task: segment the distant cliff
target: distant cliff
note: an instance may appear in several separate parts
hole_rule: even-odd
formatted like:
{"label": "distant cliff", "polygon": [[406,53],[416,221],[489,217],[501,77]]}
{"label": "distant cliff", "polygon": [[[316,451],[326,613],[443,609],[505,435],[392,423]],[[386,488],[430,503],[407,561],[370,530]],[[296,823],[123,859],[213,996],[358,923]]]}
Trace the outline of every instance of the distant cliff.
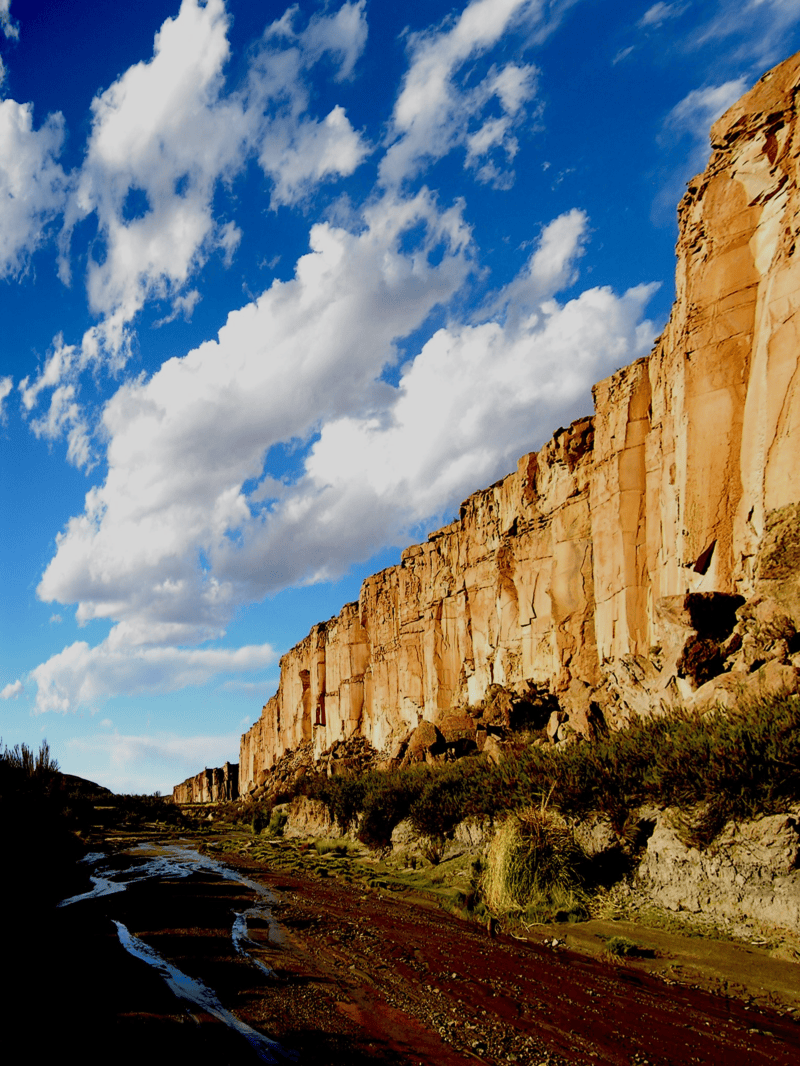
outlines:
{"label": "distant cliff", "polygon": [[[349,604],[282,657],[279,688],[240,743],[240,786],[243,793],[258,785],[281,754],[308,740],[317,754],[356,732],[384,752],[424,720],[436,723],[454,710],[476,705],[494,684],[523,695],[546,689],[559,700],[561,721],[584,733],[599,715],[613,724],[673,699],[695,699],[698,686],[725,689],[715,678],[747,680],[771,662],[770,683],[797,686],[796,631],[800,624],[800,317],[800,261],[795,250],[800,226],[798,90],[800,55],[771,71],[713,127],[709,167],[691,183],[680,205],[675,302],[668,325],[652,353],[594,387],[595,414],[558,431],[540,451],[523,456],[515,473],[464,501],[458,520],[403,553],[401,563],[365,580],[357,603]],[[784,631],[784,645],[766,644],[766,615]]]}
{"label": "distant cliff", "polygon": [[207,769],[173,787],[173,803],[195,803],[218,802],[234,800],[239,797],[239,765],[226,762],[223,767]]}

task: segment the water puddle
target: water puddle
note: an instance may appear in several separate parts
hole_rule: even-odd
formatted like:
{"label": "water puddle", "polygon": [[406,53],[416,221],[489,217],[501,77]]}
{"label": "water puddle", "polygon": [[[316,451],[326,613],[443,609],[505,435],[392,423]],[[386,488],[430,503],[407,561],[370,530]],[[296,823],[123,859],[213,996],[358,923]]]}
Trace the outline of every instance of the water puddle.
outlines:
{"label": "water puddle", "polygon": [[[254,955],[263,946],[250,939],[246,919],[259,919],[267,924],[267,938],[270,946],[279,947],[284,941],[283,933],[271,913],[270,905],[276,899],[269,890],[246,876],[193,849],[176,845],[164,846],[139,845],[124,856],[111,859],[101,852],[91,853],[82,860],[95,869],[89,874],[93,889],[62,900],[57,906],[63,907],[125,891],[131,885],[150,880],[173,880],[185,878],[195,873],[207,873],[242,885],[254,892],[257,898],[252,906],[241,912],[233,910],[231,937],[234,950],[270,979],[275,977],[274,971]],[[266,1063],[293,1060],[296,1056],[242,1022],[223,1006],[213,990],[184,974],[143,941],[132,935],[121,921],[114,920],[120,942],[127,952],[155,968],[176,996],[199,1007],[244,1037]]]}
{"label": "water puddle", "polygon": [[237,954],[245,957],[268,977],[272,978],[276,975],[273,970],[251,954],[251,950],[258,950],[260,946],[249,938],[247,924],[247,917],[263,917],[262,909],[253,907],[243,912],[234,912],[234,920],[232,930],[232,941]]}
{"label": "water puddle", "polygon": [[115,920],[120,943],[132,956],[145,962],[156,970],[170,989],[177,997],[211,1015],[245,1038],[263,1061],[274,1064],[283,1061],[297,1059],[294,1054],[285,1050],[276,1042],[259,1033],[237,1018],[221,1004],[214,991],[198,980],[189,977],[162,957],[143,941],[131,935],[124,924]]}

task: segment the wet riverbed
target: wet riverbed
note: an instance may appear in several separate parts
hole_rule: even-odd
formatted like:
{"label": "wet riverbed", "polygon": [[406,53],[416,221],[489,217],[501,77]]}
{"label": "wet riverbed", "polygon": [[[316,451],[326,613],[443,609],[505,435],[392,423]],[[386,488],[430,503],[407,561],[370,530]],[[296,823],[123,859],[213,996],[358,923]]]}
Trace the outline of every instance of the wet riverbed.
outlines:
{"label": "wet riverbed", "polygon": [[501,936],[489,941],[484,930],[396,897],[325,879],[268,869],[251,860],[214,861],[188,844],[170,844],[90,856],[85,866],[93,885],[53,910],[6,915],[19,947],[10,953],[11,990],[6,996],[4,1015],[24,1038],[27,1059],[50,1063],[77,1049],[115,1063],[200,1063],[214,1065],[296,1061],[309,1064],[458,1066],[479,1061],[489,1064],[607,1063],[611,1066],[681,1066],[685,1063],[734,1066],[794,1066],[800,1059],[800,1029],[791,1017],[697,989],[666,983],[647,973]]}
{"label": "wet riverbed", "polygon": [[[275,897],[264,886],[191,848],[174,845],[140,845],[124,855],[110,859],[105,853],[91,852],[84,860],[92,885],[91,889],[64,899],[58,907],[84,907],[93,901],[114,897],[136,886],[150,886],[200,877],[210,878],[232,883],[251,892],[255,900],[243,910],[230,910],[231,949],[255,968],[264,979],[274,978],[274,971],[263,957],[271,946],[279,948],[283,940],[280,928],[272,917],[270,906]],[[218,993],[198,978],[191,977],[163,957],[144,940],[133,935],[123,922],[112,917],[120,945],[130,956],[143,962],[155,971],[196,1024],[201,1025],[204,1017],[213,1018],[245,1041],[261,1061],[271,1063],[296,1061],[297,1055],[248,1025],[225,1007]],[[257,921],[267,930],[263,943],[256,943],[248,934],[248,919]]]}

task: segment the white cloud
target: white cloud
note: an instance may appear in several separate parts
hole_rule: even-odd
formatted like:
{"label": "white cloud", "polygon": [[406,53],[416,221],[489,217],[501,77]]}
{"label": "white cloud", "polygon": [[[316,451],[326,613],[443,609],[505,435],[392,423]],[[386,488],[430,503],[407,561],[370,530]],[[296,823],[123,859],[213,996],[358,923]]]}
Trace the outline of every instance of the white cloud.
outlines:
{"label": "white cloud", "polygon": [[[457,207],[441,213],[426,191],[407,201],[384,200],[365,214],[366,227],[358,235],[323,223],[311,229],[311,251],[299,260],[294,280],[274,283],[257,301],[230,315],[216,342],[206,343],[182,359],[171,359],[146,383],[135,381],[120,388],[103,415],[109,469],[105,484],[87,493],[85,514],[71,520],[42,579],[38,594],[47,601],[78,602],[78,621],[107,616],[149,626],[155,622],[185,624],[204,638],[217,634],[237,599],[234,590],[197,561],[201,552],[210,559],[251,514],[241,487],[246,480],[261,477],[265,453],[274,443],[308,438],[321,420],[379,404],[388,387],[377,380],[394,355],[393,342],[419,326],[436,304],[449,299],[467,276],[469,235]],[[422,226],[425,234],[414,253],[399,251],[405,234]],[[440,249],[445,255],[435,267],[427,256]]]}
{"label": "white cloud", "polygon": [[322,180],[331,175],[348,176],[360,165],[369,149],[359,134],[354,131],[342,108],[337,106],[322,120],[292,118],[282,123],[273,123],[263,142],[259,160],[263,169],[273,177],[275,183],[271,199],[272,207],[295,203],[307,196]]}
{"label": "white cloud", "polygon": [[31,675],[37,686],[35,713],[71,711],[82,705],[93,705],[106,698],[118,695],[137,695],[175,691],[186,686],[203,684],[218,673],[254,671],[271,663],[278,657],[270,645],[251,645],[236,649],[218,648],[192,649],[172,647],[138,647],[126,643],[113,632],[108,638],[93,648],[85,642],[76,642],[34,669]]}
{"label": "white cloud", "polygon": [[50,616],[49,621],[50,625],[56,624],[60,624],[63,620],[61,614],[55,613]]}
{"label": "white cloud", "polygon": [[175,297],[172,302],[172,309],[170,313],[154,323],[154,327],[157,328],[174,321],[181,315],[187,322],[191,320],[195,308],[202,298],[201,294],[196,288],[186,293]]}
{"label": "white cloud", "polygon": [[660,1],[649,7],[637,24],[638,28],[657,27],[661,26],[664,22],[682,15],[687,9],[689,5],[678,3],[665,3]]}
{"label": "white cloud", "polygon": [[522,318],[548,297],[569,287],[577,278],[576,262],[583,253],[588,234],[588,218],[583,211],[574,208],[555,219],[543,230],[534,252],[526,265],[514,280],[491,300],[487,309],[497,312],[504,309],[506,327],[516,326]]}
{"label": "white cloud", "polygon": [[664,122],[664,128],[673,133],[688,134],[696,140],[701,141],[705,151],[708,143],[709,131],[711,126],[732,104],[736,102],[749,87],[749,78],[740,77],[716,86],[708,86],[692,91],[671,109]]}
{"label": "white cloud", "polygon": [[565,305],[548,298],[510,329],[496,321],[438,331],[403,374],[392,403],[379,413],[327,422],[306,461],[304,476],[261,522],[252,521],[244,528],[241,542],[228,544],[218,557],[218,572],[244,586],[247,581],[254,597],[280,584],[334,578],[356,559],[367,558],[384,543],[403,543],[412,527],[455,506],[477,484],[485,484],[510,469],[517,457],[561,424],[591,409],[591,383],[650,350],[655,329],[641,317],[653,286],[638,286],[619,297],[606,288],[590,289]]}
{"label": "white cloud", "polygon": [[66,435],[68,442],[68,460],[80,468],[92,468],[94,457],[91,442],[91,430],[83,410],[77,399],[80,389],[80,373],[83,364],[80,351],[76,346],[64,344],[63,335],[58,335],[54,340],[52,349],[43,368],[32,383],[28,376],[19,383],[23,411],[28,417],[37,404],[41,393],[51,389],[48,409],[37,417],[30,419],[30,427],[37,437],[55,441]]}
{"label": "white cloud", "polygon": [[11,699],[16,699],[22,692],[24,687],[22,681],[18,679],[15,682],[6,684],[0,691],[0,699],[8,700]]}
{"label": "white cloud", "polygon": [[[91,262],[87,282],[90,307],[97,313],[129,322],[147,299],[162,298],[179,291],[214,246],[221,246],[230,259],[240,236],[231,222],[221,227],[212,214],[212,195],[219,179],[231,182],[257,145],[262,165],[275,179],[278,202],[289,202],[304,189],[332,174],[350,174],[363,155],[359,139],[339,106],[320,122],[306,116],[309,95],[302,76],[327,51],[341,56],[342,70],[349,72],[363,42],[363,3],[346,4],[333,16],[314,16],[303,33],[291,30],[295,9],[267,31],[262,49],[254,58],[245,92],[225,93],[223,70],[228,59],[227,20],[223,0],[183,0],[178,16],[166,20],[155,39],[153,59],[134,65],[92,103],[93,126],[75,202],[76,217],[96,211],[106,248],[105,260]],[[276,141],[285,143],[279,159],[266,157]]]}
{"label": "white cloud", "polygon": [[331,176],[347,176],[357,168],[371,149],[352,127],[343,109],[336,105],[323,120],[307,115],[310,96],[306,77],[311,68],[327,55],[339,59],[337,81],[349,78],[366,42],[367,30],[364,0],[353,3],[345,3],[334,15],[318,14],[312,17],[304,30],[295,30],[298,8],[292,7],[265,31],[263,49],[252,65],[249,80],[249,110],[269,112],[270,119],[259,139],[259,164],[275,183],[270,203],[274,207],[302,201],[320,182]]}
{"label": "white cloud", "polygon": [[514,179],[508,165],[519,147],[513,132],[527,117],[526,107],[535,96],[538,71],[534,66],[511,62],[499,68],[494,65],[477,84],[470,83],[474,61],[484,55],[512,30],[526,34],[528,44],[545,38],[556,26],[571,1],[546,5],[542,0],[473,0],[454,21],[449,20],[435,30],[409,36],[410,66],[394,108],[387,151],[380,165],[381,181],[390,186],[416,174],[427,162],[440,158],[461,145],[466,148],[466,165],[474,169],[479,180],[504,185]]}
{"label": "white cloud", "polygon": [[[365,2],[346,3],[334,13],[314,15],[303,30],[296,32],[297,8],[267,29],[242,87],[228,93],[223,73],[229,54],[224,0],[183,0],[178,15],[165,21],[155,39],[152,59],[133,65],[92,102],[92,125],[86,155],[67,206],[60,244],[60,275],[69,283],[71,238],[76,222],[95,212],[99,230],[88,265],[86,284],[90,310],[100,318],[76,347],[53,342],[62,352],[26,390],[29,411],[43,389],[64,390],[52,397],[49,413],[31,424],[36,432],[51,439],[70,434],[69,458],[79,465],[91,465],[90,429],[78,403],[78,379],[90,364],[106,363],[112,372],[119,371],[131,355],[132,322],[147,302],[169,300],[172,308],[159,324],[192,314],[199,290],[186,288],[214,251],[230,266],[242,235],[234,221],[221,222],[214,214],[214,194],[220,182],[231,184],[253,154],[273,183],[272,204],[290,204],[307,196],[322,181],[352,173],[369,150],[338,105],[320,119],[309,113],[308,71],[324,56],[334,57],[337,81],[349,77],[366,38]],[[18,184],[55,190],[33,202],[25,215],[15,208],[16,225],[3,226],[4,213],[13,214],[0,197],[0,275],[4,256],[11,269],[19,269],[33,237],[65,200],[56,196],[64,175],[43,153],[57,154],[63,136],[58,115],[38,134],[30,134],[30,110],[9,104],[8,115],[27,125],[26,156],[16,149],[21,133],[3,154],[2,114],[0,110],[0,155],[12,157]]]}
{"label": "white cloud", "polygon": [[[166,364],[151,380],[122,387],[104,412],[109,470],[105,484],[88,492],[84,514],[71,520],[37,591],[43,599],[78,603],[78,621],[104,616],[120,620],[99,650],[76,644],[35,671],[42,708],[68,706],[132,684],[156,662],[162,686],[184,684],[186,653],[166,646],[218,637],[235,607],[283,587],[332,577],[456,502],[475,485],[497,476],[560,421],[589,409],[592,382],[647,351],[655,329],[641,316],[652,287],[640,286],[619,297],[604,287],[591,289],[563,305],[554,296],[572,282],[588,224],[583,212],[570,211],[547,226],[520,275],[493,299],[494,317],[480,323],[442,328],[404,368],[397,388],[376,379],[392,353],[392,340],[413,330],[438,300],[451,295],[465,274],[465,232],[457,210],[439,214],[428,196],[375,206],[368,229],[357,235],[324,224],[312,230],[312,252],[299,261],[294,280],[276,284],[256,302],[230,317],[218,340]],[[320,428],[298,478],[275,494],[260,481],[265,453],[273,443],[306,438]],[[425,243],[415,254],[399,253],[400,238],[421,219],[429,227]],[[435,268],[426,255],[443,239],[448,253]],[[108,667],[119,682],[97,681]],[[259,484],[249,496],[244,484]]]}
{"label": "white cloud", "polygon": [[10,8],[11,0],[0,0],[0,29],[7,38],[12,39],[19,39],[19,27],[12,19],[10,13]]}
{"label": "white cloud", "polygon": [[[235,538],[284,486],[263,470],[264,458],[272,444],[309,439],[322,421],[383,406],[392,389],[379,380],[383,367],[395,358],[394,342],[420,326],[433,308],[451,298],[470,270],[470,235],[457,206],[441,211],[425,189],[411,200],[384,199],[365,212],[358,234],[323,223],[311,229],[311,251],[299,260],[294,280],[274,283],[257,301],[230,315],[216,342],[208,342],[182,359],[171,359],[149,380],[126,383],[106,406],[103,418],[109,470],[104,484],[87,492],[84,514],[70,520],[38,588],[41,599],[77,604],[77,621],[106,616],[119,621],[99,650],[76,644],[35,670],[42,709],[69,707],[117,687],[101,679],[108,671],[123,677],[125,656],[132,660],[133,680],[153,664],[153,655],[136,649],[195,644],[220,636],[234,608],[252,593],[249,576],[243,589],[215,574],[215,560],[231,537]],[[182,676],[184,652],[163,661],[175,676]],[[36,385],[23,387],[23,404],[34,402]],[[400,250],[410,232],[417,242],[411,251]],[[254,478],[259,484],[248,497],[243,484]]]}
{"label": "white cloud", "polygon": [[114,326],[97,336],[100,344],[120,346],[119,330],[134,317],[147,299],[170,297],[179,291],[208,254],[218,230],[212,211],[212,194],[219,178],[231,178],[242,165],[250,132],[240,99],[224,97],[223,68],[228,58],[227,24],[223,0],[208,0],[202,8],[196,0],[183,0],[178,16],[166,20],[156,36],[152,60],[134,65],[92,102],[92,131],[67,225],[95,211],[105,256],[90,262],[86,283],[91,311],[112,320]]}
{"label": "white cloud", "polygon": [[[72,738],[66,742],[71,752],[86,756],[104,754],[108,757],[111,776],[118,790],[140,789],[141,771],[149,764],[160,765],[172,772],[182,773],[186,777],[195,775],[202,766],[219,766],[226,758],[238,762],[239,734],[203,735],[186,737],[164,732],[153,735],[141,735],[122,734],[116,731],[112,732]],[[127,776],[139,770],[135,778]]]}
{"label": "white cloud", "polygon": [[786,40],[790,31],[800,23],[800,8],[795,0],[733,0],[718,0],[716,11],[709,21],[703,23],[690,42],[692,46],[699,47],[725,39],[739,38],[728,58],[730,62],[748,63],[754,72],[759,72],[771,64],[785,58]]}
{"label": "white cloud", "polygon": [[4,401],[13,389],[13,380],[11,376],[6,376],[1,378],[0,379],[0,423],[4,423],[6,419],[6,412],[4,409]]}
{"label": "white cloud", "polygon": [[57,161],[64,140],[64,124],[61,114],[50,115],[37,131],[33,126],[33,105],[0,99],[0,278],[18,275],[26,270],[31,255],[44,241],[49,225],[61,211],[66,200],[66,176]]}

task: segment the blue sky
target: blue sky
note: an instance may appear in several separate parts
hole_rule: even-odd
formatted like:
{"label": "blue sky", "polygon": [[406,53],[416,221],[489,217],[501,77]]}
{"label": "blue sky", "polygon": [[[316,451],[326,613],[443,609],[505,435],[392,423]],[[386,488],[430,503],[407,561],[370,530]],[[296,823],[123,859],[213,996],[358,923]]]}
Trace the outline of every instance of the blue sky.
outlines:
{"label": "blue sky", "polygon": [[0,736],[5,743],[49,741],[61,767],[121,791],[165,791],[201,767],[238,759],[238,739],[276,688],[279,655],[357,594],[362,577],[398,560],[400,550],[451,518],[462,498],[500,477],[562,424],[591,410],[591,384],[648,351],[673,301],[675,207],[686,182],[706,164],[709,125],[765,71],[800,48],[800,10],[795,0],[684,0],[651,4],[616,0],[500,0],[283,4],[242,0],[144,0],[137,4],[0,1],[0,366],[3,589],[0,650]]}

